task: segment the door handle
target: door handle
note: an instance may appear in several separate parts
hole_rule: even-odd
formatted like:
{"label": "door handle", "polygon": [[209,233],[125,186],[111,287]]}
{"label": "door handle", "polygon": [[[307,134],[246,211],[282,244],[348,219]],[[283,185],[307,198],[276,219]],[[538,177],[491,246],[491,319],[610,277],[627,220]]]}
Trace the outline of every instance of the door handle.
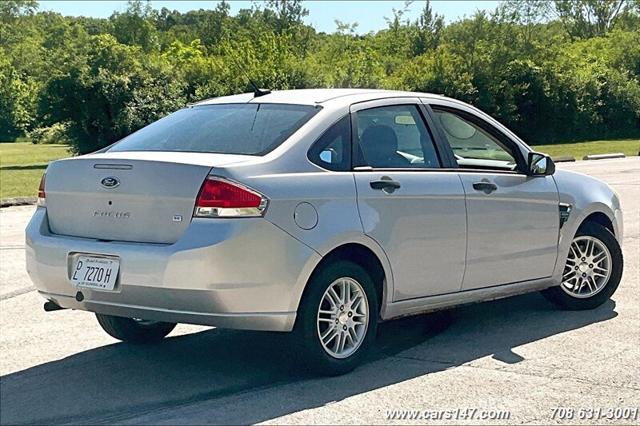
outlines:
{"label": "door handle", "polygon": [[392,192],[401,187],[400,183],[391,179],[391,178],[387,176],[383,176],[380,180],[370,181],[370,188],[378,190],[382,190],[386,192]]}
{"label": "door handle", "polygon": [[485,194],[489,194],[497,190],[497,186],[493,183],[485,181],[480,181],[482,182],[477,182],[473,183],[473,187],[475,190],[484,192]]}

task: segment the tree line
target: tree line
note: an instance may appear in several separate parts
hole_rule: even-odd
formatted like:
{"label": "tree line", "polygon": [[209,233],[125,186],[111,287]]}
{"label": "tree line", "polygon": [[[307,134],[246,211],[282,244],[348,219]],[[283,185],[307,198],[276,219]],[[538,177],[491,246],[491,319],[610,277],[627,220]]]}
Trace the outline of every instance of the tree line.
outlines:
{"label": "tree line", "polygon": [[[446,24],[442,16],[434,13],[429,2],[409,2],[386,17],[387,27],[377,32],[357,34],[357,22],[336,21],[335,33],[319,32],[303,20],[308,13],[301,0],[271,0],[231,14],[229,4],[223,1],[211,8],[182,13],[164,8],[157,10],[148,2],[131,0],[125,12],[115,12],[108,18],[70,17],[39,9],[36,0],[0,1],[0,142],[27,136],[35,142],[68,142],[76,152],[84,153],[99,149],[178,108],[201,99],[252,90],[249,78],[261,87],[276,90],[315,87],[358,87],[395,89],[439,93],[471,103],[496,117],[531,144],[604,138],[640,136],[640,0],[609,0],[505,1],[492,13],[483,12]],[[409,8],[421,8],[418,19],[407,19]]]}

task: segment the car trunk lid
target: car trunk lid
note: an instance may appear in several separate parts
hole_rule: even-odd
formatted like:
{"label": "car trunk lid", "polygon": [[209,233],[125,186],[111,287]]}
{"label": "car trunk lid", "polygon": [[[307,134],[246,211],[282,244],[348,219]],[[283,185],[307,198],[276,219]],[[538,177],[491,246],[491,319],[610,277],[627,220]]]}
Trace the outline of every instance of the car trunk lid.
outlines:
{"label": "car trunk lid", "polygon": [[166,152],[116,152],[90,155],[53,162],[47,169],[46,184],[46,203],[50,229],[55,234],[95,239],[168,244],[176,242],[189,225],[199,189],[213,167],[222,167],[247,161],[256,157],[238,155]]}

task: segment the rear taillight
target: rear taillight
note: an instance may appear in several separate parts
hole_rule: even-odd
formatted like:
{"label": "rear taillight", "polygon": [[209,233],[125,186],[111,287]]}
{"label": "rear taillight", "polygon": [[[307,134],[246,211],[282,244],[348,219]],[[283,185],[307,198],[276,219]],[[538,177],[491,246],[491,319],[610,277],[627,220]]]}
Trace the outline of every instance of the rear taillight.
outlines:
{"label": "rear taillight", "polygon": [[255,191],[240,184],[218,177],[209,176],[205,180],[200,190],[196,203],[194,214],[195,217],[255,217],[262,216],[266,209],[268,202],[267,198]]}
{"label": "rear taillight", "polygon": [[44,207],[46,204],[45,183],[46,173],[44,173],[41,178],[38,190],[38,194],[37,205],[40,206]]}

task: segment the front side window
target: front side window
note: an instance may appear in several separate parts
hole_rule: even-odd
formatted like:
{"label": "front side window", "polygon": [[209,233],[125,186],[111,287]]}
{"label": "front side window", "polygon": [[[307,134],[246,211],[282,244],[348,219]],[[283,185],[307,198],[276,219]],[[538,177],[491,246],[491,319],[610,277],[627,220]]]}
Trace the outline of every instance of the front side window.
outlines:
{"label": "front side window", "polygon": [[435,115],[454,154],[459,167],[463,168],[494,169],[511,171],[516,170],[517,166],[516,158],[509,147],[478,125],[462,115],[446,110],[433,108]]}
{"label": "front side window", "polygon": [[177,111],[145,127],[116,143],[109,151],[166,151],[261,155],[268,153],[282,143],[319,111],[319,107],[303,105],[247,103],[249,104],[223,104],[194,106]]}
{"label": "front side window", "polygon": [[357,133],[357,157],[356,166],[366,165],[375,168],[431,168],[441,166],[431,136],[416,105],[392,105],[356,111]]}

